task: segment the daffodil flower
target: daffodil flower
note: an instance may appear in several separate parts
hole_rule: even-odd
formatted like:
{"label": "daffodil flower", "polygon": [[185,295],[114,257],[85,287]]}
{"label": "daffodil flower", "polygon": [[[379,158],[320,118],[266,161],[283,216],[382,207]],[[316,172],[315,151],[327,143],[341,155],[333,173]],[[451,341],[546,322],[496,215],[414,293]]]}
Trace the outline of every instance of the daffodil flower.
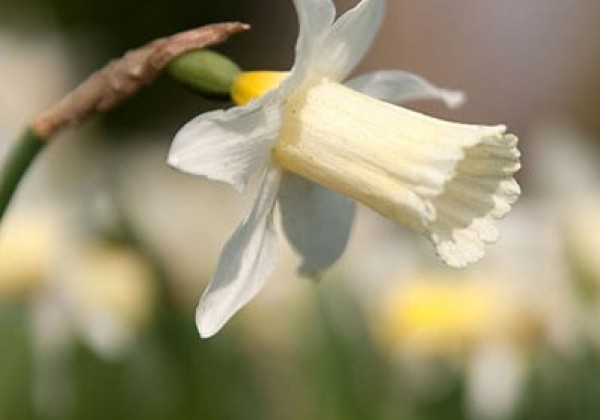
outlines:
{"label": "daffodil flower", "polygon": [[279,203],[283,228],[294,249],[303,257],[299,272],[313,277],[334,263],[345,249],[355,211],[354,198],[386,216],[410,226],[426,235],[434,244],[441,259],[453,266],[463,266],[483,256],[484,244],[497,240],[498,232],[492,222],[507,212],[520,193],[512,174],[520,168],[516,137],[504,134],[505,127],[468,125],[442,121],[390,104],[416,98],[438,98],[453,106],[461,101],[461,93],[439,89],[417,76],[399,71],[374,72],[340,84],[363,57],[372,42],[383,17],[385,0],[363,0],[335,21],[335,8],[331,0],[293,0],[300,20],[295,64],[289,73],[265,72],[241,73],[234,84],[231,95],[239,106],[200,115],[183,127],[177,134],[170,151],[169,164],[183,171],[232,184],[240,192],[255,173],[262,173],[262,181],[252,210],[224,247],[215,275],[202,297],[196,313],[196,321],[201,336],[207,337],[216,333],[232,315],[257,294],[274,268],[278,256],[273,216],[275,204]]}

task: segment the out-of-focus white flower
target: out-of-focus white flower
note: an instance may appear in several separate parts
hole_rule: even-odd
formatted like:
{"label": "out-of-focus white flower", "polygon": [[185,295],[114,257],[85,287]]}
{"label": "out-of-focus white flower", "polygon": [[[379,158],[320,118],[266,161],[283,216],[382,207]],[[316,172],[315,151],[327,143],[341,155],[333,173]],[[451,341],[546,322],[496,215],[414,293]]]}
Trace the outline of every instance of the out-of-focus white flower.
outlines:
{"label": "out-of-focus white flower", "polygon": [[497,240],[498,232],[493,222],[504,215],[519,195],[519,188],[512,176],[520,167],[516,136],[505,134],[505,126],[486,127],[445,122],[382,102],[399,102],[415,98],[440,98],[451,105],[461,101],[460,94],[436,88],[415,75],[392,71],[377,72],[340,84],[362,58],[372,41],[383,17],[385,0],[364,0],[334,22],[335,8],[331,0],[295,0],[295,5],[299,16],[300,32],[296,47],[296,61],[290,73],[243,73],[233,86],[232,97],[241,106],[200,115],[180,130],[173,143],[169,157],[170,164],[184,171],[233,184],[240,192],[255,173],[262,172],[262,182],[253,209],[224,248],[217,270],[198,307],[196,320],[201,336],[208,337],[216,333],[232,315],[258,293],[273,269],[277,250],[273,219],[274,204],[279,200],[285,234],[303,259],[300,271],[307,275],[317,275],[336,261],[345,248],[355,209],[354,203],[331,189],[358,200],[386,216],[408,225],[427,236],[435,245],[439,256],[450,265],[463,266],[483,256],[484,244]]}
{"label": "out-of-focus white flower", "polygon": [[72,260],[60,271],[61,278],[56,286],[63,297],[66,309],[82,335],[98,350],[105,355],[111,356],[120,354],[125,346],[130,345],[138,330],[147,324],[151,315],[155,285],[154,275],[146,260],[130,248],[113,244],[88,244],[71,255]]}
{"label": "out-of-focus white flower", "polygon": [[27,302],[33,338],[35,368],[34,397],[36,410],[42,413],[52,413],[62,415],[72,393],[67,368],[67,361],[75,339],[79,337],[101,356],[111,358],[121,356],[129,349],[137,334],[152,313],[155,280],[146,260],[133,249],[103,242],[90,242],[74,235],[61,212],[48,206],[29,213],[21,211],[11,213],[3,221],[0,231],[0,306],[7,300],[19,299]]}
{"label": "out-of-focus white flower", "polygon": [[527,350],[541,338],[542,320],[526,299],[511,287],[511,283],[492,275],[458,275],[454,273],[433,272],[406,280],[402,286],[391,286],[382,303],[371,311],[375,337],[392,360],[401,364],[409,372],[414,373],[413,382],[418,383],[428,376],[435,376],[436,362],[443,361],[464,369],[464,375],[467,385],[466,403],[474,418],[491,419],[508,418],[517,403],[525,379]]}
{"label": "out-of-focus white flower", "polygon": [[57,335],[68,336],[72,333],[78,333],[98,351],[106,356],[115,356],[129,344],[138,329],[144,325],[151,313],[155,283],[151,269],[145,259],[132,249],[122,246],[76,240],[58,215],[48,210],[29,214],[18,212],[4,220],[0,234],[0,299],[25,299],[30,301],[34,314],[52,314],[40,317],[34,316],[45,328],[38,328],[41,342],[54,341],[48,331],[68,331]]}
{"label": "out-of-focus white flower", "polygon": [[509,342],[490,342],[475,351],[470,361],[467,374],[467,406],[472,418],[485,420],[498,420],[510,418],[523,390],[527,371],[526,361],[521,351]]}

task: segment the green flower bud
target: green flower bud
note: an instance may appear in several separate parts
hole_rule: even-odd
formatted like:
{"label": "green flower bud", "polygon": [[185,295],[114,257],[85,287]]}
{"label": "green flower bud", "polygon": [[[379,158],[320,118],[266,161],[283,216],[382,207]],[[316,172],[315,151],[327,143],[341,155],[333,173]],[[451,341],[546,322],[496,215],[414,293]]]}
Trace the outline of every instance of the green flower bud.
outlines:
{"label": "green flower bud", "polygon": [[196,50],[182,55],[171,61],[167,68],[168,73],[175,79],[191,88],[195,91],[203,95],[211,97],[229,97],[230,92],[236,78],[241,72],[240,68],[232,61],[228,58],[215,52],[207,50]]}

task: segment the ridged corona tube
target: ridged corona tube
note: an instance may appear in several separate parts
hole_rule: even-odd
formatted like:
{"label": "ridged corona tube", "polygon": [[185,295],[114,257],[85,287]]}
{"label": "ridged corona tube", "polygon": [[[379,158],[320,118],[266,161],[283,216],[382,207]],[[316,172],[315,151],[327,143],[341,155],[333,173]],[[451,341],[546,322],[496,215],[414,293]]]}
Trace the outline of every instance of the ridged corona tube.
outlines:
{"label": "ridged corona tube", "polygon": [[[323,80],[297,92],[287,100],[279,136],[273,149],[273,156],[282,168],[356,199],[380,213],[428,234],[444,259],[452,265],[459,265],[479,257],[484,243],[497,240],[497,231],[488,219],[501,217],[520,193],[512,175],[520,167],[516,136],[504,134],[505,126],[479,126],[444,121],[374,99],[336,83]],[[464,243],[473,243],[472,247],[463,247]]]}

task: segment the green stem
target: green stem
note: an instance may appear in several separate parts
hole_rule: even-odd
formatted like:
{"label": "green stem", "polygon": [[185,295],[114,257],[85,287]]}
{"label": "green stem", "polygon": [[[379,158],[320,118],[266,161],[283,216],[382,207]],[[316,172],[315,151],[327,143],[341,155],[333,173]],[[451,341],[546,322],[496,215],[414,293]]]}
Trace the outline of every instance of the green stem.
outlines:
{"label": "green stem", "polygon": [[1,169],[0,178],[0,218],[1,220],[20,182],[36,157],[46,144],[46,140],[41,138],[30,128],[25,130],[9,152]]}

